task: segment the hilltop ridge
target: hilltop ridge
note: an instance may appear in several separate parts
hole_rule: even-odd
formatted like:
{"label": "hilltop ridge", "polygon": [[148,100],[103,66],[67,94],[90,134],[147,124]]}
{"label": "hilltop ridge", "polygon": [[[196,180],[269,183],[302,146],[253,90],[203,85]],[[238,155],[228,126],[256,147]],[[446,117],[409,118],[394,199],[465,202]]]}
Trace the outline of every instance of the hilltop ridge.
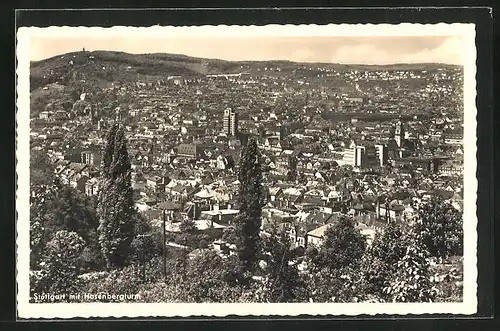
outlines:
{"label": "hilltop ridge", "polygon": [[280,68],[279,74],[294,73],[298,70],[327,68],[341,70],[434,70],[438,68],[454,68],[459,66],[431,63],[376,65],[340,64],[330,63],[302,63],[283,60],[257,61],[231,61],[216,59],[197,58],[181,54],[154,53],[148,54],[135,54],[113,51],[78,51],[59,55],[30,63],[30,76],[31,90],[56,82],[65,85],[77,80],[86,79],[99,86],[114,81],[126,81],[130,79],[140,79],[147,80],[151,78],[156,79],[160,76],[169,76],[173,75],[192,76],[212,74],[227,74],[243,72],[248,72],[253,74],[262,73],[261,69],[272,66]]}

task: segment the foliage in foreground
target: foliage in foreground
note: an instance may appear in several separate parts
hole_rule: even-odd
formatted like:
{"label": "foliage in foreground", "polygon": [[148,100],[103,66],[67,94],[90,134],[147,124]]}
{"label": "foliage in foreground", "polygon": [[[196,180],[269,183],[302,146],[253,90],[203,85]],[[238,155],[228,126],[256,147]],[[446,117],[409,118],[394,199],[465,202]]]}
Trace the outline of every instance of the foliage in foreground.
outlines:
{"label": "foliage in foreground", "polygon": [[[33,176],[31,203],[30,235],[32,255],[31,293],[113,293],[137,295],[129,301],[156,302],[356,302],[360,301],[397,302],[460,301],[462,297],[463,271],[461,258],[449,258],[462,253],[461,217],[449,204],[433,201],[419,210],[419,218],[411,225],[390,224],[378,234],[370,248],[349,218],[342,218],[327,229],[321,248],[308,247],[305,255],[296,249],[290,249],[291,244],[287,233],[277,231],[270,237],[261,235],[254,241],[260,218],[261,199],[254,199],[258,188],[261,195],[260,182],[241,177],[248,184],[242,191],[241,200],[244,204],[241,222],[227,229],[222,235],[231,242],[239,242],[241,249],[237,255],[223,257],[210,250],[203,250],[194,256],[184,249],[167,251],[167,276],[163,275],[162,234],[127,207],[128,195],[101,196],[99,214],[102,218],[99,223],[94,202],[72,188],[62,185],[50,177],[51,165],[47,165],[48,177],[40,173]],[[110,151],[104,162],[110,170],[109,185],[128,185],[128,168],[121,137],[115,140],[119,147],[117,153]],[[172,236],[175,242],[197,248],[206,248],[218,235],[198,231],[192,221],[186,220],[181,225],[182,233]],[[104,219],[111,222],[113,239],[103,245]],[[114,202],[118,198],[122,203],[113,205],[116,209],[103,219],[103,201]],[[252,156],[247,172],[257,172],[256,158]],[[122,256],[107,254],[119,249]],[[108,259],[108,269],[104,270],[103,258]],[[120,215],[114,224],[112,215]],[[102,240],[99,248],[98,231]]]}
{"label": "foliage in foreground", "polygon": [[419,218],[417,223],[415,224],[416,230],[421,235],[423,243],[431,256],[438,258],[447,258],[451,256],[458,256],[463,255],[463,216],[461,212],[456,209],[449,203],[440,198],[435,198],[424,204],[419,211]]}
{"label": "foliage in foreground", "polygon": [[56,233],[52,239],[48,243],[39,269],[31,278],[33,292],[42,293],[66,294],[67,295],[78,292],[81,287],[81,280],[78,278],[80,271],[81,254],[83,250],[85,242],[77,233],[63,230]]}

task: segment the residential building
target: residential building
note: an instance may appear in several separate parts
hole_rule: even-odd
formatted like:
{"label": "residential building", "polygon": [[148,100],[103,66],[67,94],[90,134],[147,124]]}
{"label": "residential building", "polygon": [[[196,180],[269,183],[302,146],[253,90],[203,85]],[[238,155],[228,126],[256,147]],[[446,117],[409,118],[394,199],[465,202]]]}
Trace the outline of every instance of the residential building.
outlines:
{"label": "residential building", "polygon": [[97,152],[91,151],[84,151],[82,152],[81,153],[81,163],[90,165],[99,166],[101,162],[101,154]]}
{"label": "residential building", "polygon": [[376,152],[377,159],[378,161],[378,165],[381,166],[386,165],[388,161],[388,149],[386,145],[379,144],[375,144],[377,145],[374,145]]}
{"label": "residential building", "polygon": [[223,123],[224,133],[225,133],[229,136],[236,136],[238,133],[238,113],[234,111],[229,108],[226,108],[224,112]]}

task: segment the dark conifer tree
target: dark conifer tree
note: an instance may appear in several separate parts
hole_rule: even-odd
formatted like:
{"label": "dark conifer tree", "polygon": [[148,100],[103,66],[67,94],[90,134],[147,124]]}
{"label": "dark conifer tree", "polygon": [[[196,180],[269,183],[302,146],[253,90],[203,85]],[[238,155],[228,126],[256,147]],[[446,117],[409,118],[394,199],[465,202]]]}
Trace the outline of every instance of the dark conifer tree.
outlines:
{"label": "dark conifer tree", "polygon": [[262,179],[262,175],[260,159],[260,154],[257,148],[257,144],[254,139],[250,139],[243,150],[240,161],[238,178],[240,183],[238,201],[240,211],[235,221],[236,230],[238,239],[236,244],[239,252],[239,258],[245,268],[250,269],[254,266],[257,259],[260,238],[259,234],[261,223],[261,215],[263,202]]}
{"label": "dark conifer tree", "polygon": [[110,176],[110,172],[109,172],[111,165],[113,159],[115,138],[118,127],[118,125],[113,125],[108,132],[106,138],[106,145],[103,152],[102,163],[102,177],[107,180]]}
{"label": "dark conifer tree", "polygon": [[131,185],[131,179],[130,162],[127,150],[123,128],[115,124],[110,130],[108,135],[103,157],[102,180],[100,191],[98,204],[99,222],[98,232],[99,236],[99,241],[103,255],[107,263],[108,268],[121,267],[124,265],[130,250],[130,245],[134,237],[134,223],[137,215],[134,208],[133,195],[133,191]]}

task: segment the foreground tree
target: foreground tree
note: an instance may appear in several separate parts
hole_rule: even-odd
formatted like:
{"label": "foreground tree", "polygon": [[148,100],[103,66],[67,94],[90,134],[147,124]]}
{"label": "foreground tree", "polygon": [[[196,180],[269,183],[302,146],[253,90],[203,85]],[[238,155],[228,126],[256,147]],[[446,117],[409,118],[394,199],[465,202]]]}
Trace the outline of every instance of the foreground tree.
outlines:
{"label": "foreground tree", "polygon": [[31,191],[30,202],[30,269],[35,270],[39,269],[39,264],[46,245],[58,231],[65,230],[76,233],[85,241],[84,258],[82,268],[96,269],[102,267],[103,263],[97,238],[98,221],[94,202],[81,192],[76,189],[62,184],[55,175],[55,170],[51,161],[44,152],[32,149],[30,156],[30,187]]}
{"label": "foreground tree", "polygon": [[47,243],[41,265],[41,269],[37,272],[37,276],[32,278],[33,283],[31,287],[34,292],[39,293],[51,293],[64,294],[68,295],[79,291],[81,287],[81,282],[78,278],[80,271],[81,254],[84,248],[85,242],[77,233],[63,230],[56,233],[52,239]]}
{"label": "foreground tree", "polygon": [[56,182],[56,178],[53,165],[46,153],[42,151],[31,149],[30,152],[30,186],[32,189],[37,188],[44,186],[46,187],[52,185]]}
{"label": "foreground tree", "polygon": [[169,275],[166,281],[161,281],[143,285],[139,293],[141,298],[145,302],[195,302],[199,303],[214,302],[236,302],[242,293],[242,286],[234,286],[234,281],[232,271],[234,264],[238,262],[236,258],[230,257],[227,259],[223,259],[213,251],[203,251],[198,255],[194,256],[187,261],[186,270],[182,270],[184,267],[184,256],[179,256],[174,259],[169,260],[172,264],[169,269]]}
{"label": "foreground tree", "polygon": [[351,266],[358,266],[366,248],[366,240],[362,234],[355,228],[351,220],[346,217],[341,217],[339,220],[328,227],[324,234],[324,241],[318,253],[314,259],[317,268],[322,269],[320,268],[326,267],[332,270],[336,270]]}
{"label": "foreground tree", "polygon": [[46,220],[45,216],[50,209],[50,206],[57,197],[57,193],[60,188],[55,176],[54,168],[47,155],[43,152],[32,148],[30,151],[30,239],[30,269],[37,269],[40,261],[41,253],[48,239],[46,228]]}
{"label": "foreground tree", "polygon": [[30,211],[30,226],[31,248],[30,260],[32,269],[37,269],[41,258],[41,254],[44,250],[46,245],[52,238],[56,232],[63,230],[75,232],[84,239],[86,245],[84,253],[85,259],[84,266],[93,269],[101,267],[103,263],[97,239],[97,234],[98,220],[93,201],[92,201],[82,193],[74,188],[58,184],[54,184],[49,186],[37,186],[32,187],[32,193]]}
{"label": "foreground tree", "polygon": [[408,245],[408,239],[401,224],[394,222],[390,222],[386,228],[376,235],[371,247],[368,248],[363,259],[362,268],[364,287],[364,291],[379,298],[388,299],[384,292],[384,288],[387,287],[393,275],[398,271],[397,266],[398,262],[405,256]]}
{"label": "foreground tree", "polygon": [[310,273],[307,282],[307,288],[311,302],[340,302],[344,303],[351,302],[357,302],[360,298],[362,291],[359,286],[360,282],[360,275],[358,270],[346,266],[345,268],[333,270],[329,268],[323,268],[317,271]]}
{"label": "foreground tree", "polygon": [[231,244],[236,243],[238,239],[238,235],[234,226],[228,226],[223,229],[222,238],[222,240],[226,242]]}
{"label": "foreground tree", "polygon": [[430,278],[429,263],[427,259],[427,251],[421,240],[418,233],[412,231],[410,234],[411,240],[406,250],[405,254],[396,264],[396,273],[394,274],[389,286],[384,289],[384,293],[394,302],[432,302],[437,294],[436,290],[432,285]]}
{"label": "foreground tree", "polygon": [[[162,256],[163,252],[163,248],[162,244],[163,234],[160,228],[151,226],[151,223],[138,213],[134,219],[135,230],[134,231],[135,235],[130,247],[130,253],[127,259],[127,264],[133,264],[143,266],[148,264],[153,258]],[[160,262],[159,266],[161,266]]]}
{"label": "foreground tree", "polygon": [[136,218],[136,212],[134,208],[133,193],[131,185],[131,177],[130,162],[123,128],[115,124],[110,130],[108,134],[103,156],[102,177],[102,184],[98,201],[99,226],[98,229],[100,246],[108,268],[123,267],[130,250],[130,245],[134,237],[134,221]]}
{"label": "foreground tree", "polygon": [[316,250],[310,247],[306,253],[307,258],[310,262],[311,269],[309,273],[309,278],[307,282],[311,300],[317,302],[353,302],[359,299],[361,279],[360,271],[361,261],[366,248],[366,240],[362,234],[355,228],[351,220],[346,217],[341,217],[338,221],[330,225],[324,234],[322,245]]}
{"label": "foreground tree", "polygon": [[184,219],[183,219],[179,226],[179,230],[189,238],[189,236],[194,236],[198,231],[198,230],[195,223],[192,219],[188,218]]}
{"label": "foreground tree", "polygon": [[239,167],[239,180],[240,184],[238,197],[239,213],[235,220],[235,225],[237,236],[238,255],[245,268],[250,269],[254,266],[257,259],[260,239],[259,234],[261,223],[261,216],[263,200],[262,183],[262,175],[260,159],[260,154],[257,148],[257,144],[255,140],[251,139],[243,150]]}
{"label": "foreground tree", "polygon": [[264,282],[264,290],[263,297],[266,302],[297,302],[304,301],[307,297],[306,284],[300,275],[298,271],[293,250],[291,250],[291,244],[289,236],[283,230],[280,234],[274,231],[271,236],[264,239],[265,260],[266,264],[265,268],[267,275]]}
{"label": "foreground tree", "polygon": [[423,243],[431,256],[439,258],[446,258],[452,256],[459,256],[463,255],[463,216],[461,212],[456,209],[449,203],[440,198],[435,197],[428,203],[422,205],[418,212],[419,216],[419,222],[417,222],[415,231],[419,232],[422,239]]}
{"label": "foreground tree", "polygon": [[[125,302],[129,301],[133,302],[137,300],[132,296],[139,291],[139,287],[142,282],[141,267],[132,264],[120,269],[116,269],[109,272],[88,274],[85,275],[85,283],[82,288],[81,292],[95,295],[105,293],[110,293],[121,295],[127,295],[130,299],[125,300]],[[103,298],[101,302],[124,302],[124,300],[108,298]],[[82,302],[86,302],[85,298]]]}

